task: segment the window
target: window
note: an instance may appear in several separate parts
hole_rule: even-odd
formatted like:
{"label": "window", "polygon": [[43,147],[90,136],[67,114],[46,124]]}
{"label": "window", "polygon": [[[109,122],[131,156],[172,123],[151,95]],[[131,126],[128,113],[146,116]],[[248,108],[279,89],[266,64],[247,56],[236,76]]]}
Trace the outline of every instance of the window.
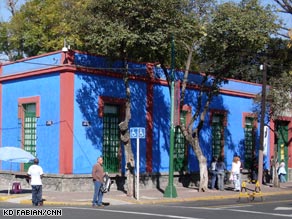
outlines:
{"label": "window", "polygon": [[119,121],[119,111],[118,106],[114,105],[106,105],[105,103],[104,107],[103,116],[103,149],[104,167],[106,172],[113,173],[119,172],[120,164],[120,142]]}
{"label": "window", "polygon": [[[23,130],[23,140],[24,150],[28,151],[29,152],[33,155],[36,156],[36,141],[37,137],[36,130],[36,124],[37,120],[36,115],[36,104],[25,104],[23,105],[24,115],[24,122],[22,132]],[[28,164],[24,164],[24,171],[27,171],[29,167],[32,164],[26,163]]]}
{"label": "window", "polygon": [[256,125],[255,127],[256,118],[254,117],[246,117],[245,120],[245,125],[244,129],[245,141],[244,139],[245,145],[245,152],[244,159],[245,157],[244,167],[248,169],[252,169],[253,168],[253,164],[255,157],[255,153],[256,135]]}
{"label": "window", "polygon": [[[186,170],[187,157],[186,142],[184,137],[179,127],[177,127],[175,128],[174,145],[174,171],[182,171]],[[183,110],[180,117],[181,123],[185,124],[186,122],[186,112],[184,111]]]}
{"label": "window", "polygon": [[225,115],[220,113],[213,113],[211,121],[212,133],[212,156],[215,156],[220,157],[220,156],[224,157],[224,123]]}

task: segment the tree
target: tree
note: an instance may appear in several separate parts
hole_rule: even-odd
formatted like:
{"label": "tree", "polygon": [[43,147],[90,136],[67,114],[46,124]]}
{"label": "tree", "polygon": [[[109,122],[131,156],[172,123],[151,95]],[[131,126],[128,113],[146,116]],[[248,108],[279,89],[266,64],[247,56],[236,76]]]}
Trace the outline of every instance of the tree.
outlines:
{"label": "tree", "polygon": [[[186,57],[184,77],[182,84],[180,104],[181,111],[185,100],[186,86],[187,87],[189,71],[192,64],[194,53],[199,58],[198,48],[200,48],[206,37],[206,27],[210,22],[209,14],[213,14],[214,5],[215,6],[213,1],[201,0],[203,1],[194,1],[186,2],[183,23],[183,30],[181,36],[178,42],[181,43],[181,47],[185,50]],[[218,77],[210,80],[209,74],[205,72],[205,76],[202,75],[203,79],[198,89],[197,104],[196,109],[189,124],[180,124],[179,126],[186,140],[192,147],[196,155],[199,162],[200,178],[199,191],[207,191],[208,187],[208,174],[207,161],[206,157],[203,153],[200,144],[200,133],[204,124],[206,115],[207,114],[212,97],[218,94],[221,79]],[[205,96],[208,98],[203,98]]]}
{"label": "tree", "polygon": [[8,9],[12,15],[13,16],[14,15],[16,10],[16,6],[18,2],[18,0],[6,0],[6,4]]}
{"label": "tree", "polygon": [[[27,2],[21,6],[20,10],[11,9],[12,17],[9,22],[2,22],[0,28],[3,40],[5,39],[1,45],[0,50],[9,55],[10,59],[18,59],[24,57],[38,55],[46,52],[58,50],[63,47],[64,39],[76,48],[81,47],[83,43],[80,40],[80,36],[73,23],[71,18],[75,15],[70,13],[75,10],[80,9],[86,5],[86,0],[73,1],[71,0],[33,0]],[[8,52],[14,53],[10,56]]]}
{"label": "tree", "polygon": [[124,144],[126,155],[127,183],[127,189],[128,195],[133,195],[132,181],[133,177],[131,171],[134,167],[134,157],[129,136],[128,124],[131,118],[131,100],[130,102],[131,95],[128,80],[128,74],[130,70],[126,68],[128,59],[134,59],[138,61],[159,61],[163,66],[167,63],[170,38],[170,33],[174,31],[175,24],[179,22],[178,17],[180,12],[176,8],[179,2],[175,0],[167,1],[156,0],[152,1],[130,0],[100,0],[99,2],[91,1],[88,5],[87,11],[89,12],[85,18],[80,24],[82,29],[88,30],[84,32],[86,47],[88,51],[109,56],[113,59],[116,58],[123,60],[125,69],[124,76],[124,81],[126,89],[126,94],[127,100],[125,114],[125,119],[120,123],[121,137]]}
{"label": "tree", "polygon": [[[283,0],[274,0],[275,3],[280,6],[280,9],[278,9],[279,12],[285,14],[292,15],[292,3],[291,1]],[[285,32],[286,30],[288,34],[279,33],[279,35],[286,39],[290,39],[290,42],[288,44],[289,47],[291,47],[292,35],[292,31],[291,27],[283,26],[282,27],[282,28]]]}
{"label": "tree", "polygon": [[[185,67],[185,73],[182,85],[181,108],[184,104],[186,88],[190,69],[204,72],[202,82],[198,87],[198,97],[196,111],[192,117],[191,123],[187,126],[181,125],[180,127],[187,141],[193,148],[199,160],[200,170],[200,191],[206,191],[208,179],[207,170],[207,161],[200,147],[200,132],[213,97],[217,95],[221,84],[226,82],[225,77],[238,77],[240,72],[243,79],[252,78],[252,73],[257,72],[251,67],[258,63],[258,55],[269,39],[269,35],[275,31],[277,27],[274,16],[269,8],[264,8],[259,5],[257,0],[243,0],[240,4],[226,3],[218,6],[211,0],[154,0],[150,1],[140,0],[49,0],[31,0],[21,7],[20,11],[16,12],[11,21],[7,25],[7,44],[29,56],[60,49],[64,38],[76,49],[86,50],[90,52],[108,56],[112,59],[120,59],[124,61],[124,73],[125,95],[127,100],[124,121],[120,123],[121,139],[124,143],[126,154],[126,161],[129,166],[129,170],[133,168],[133,155],[129,138],[128,124],[131,118],[130,110],[131,106],[131,95],[128,83],[128,75],[132,70],[127,68],[128,60],[155,62],[160,62],[169,83],[173,79],[169,76],[170,50],[171,37],[174,36],[176,44],[176,68]],[[132,189],[129,185],[128,192],[132,196]],[[128,178],[132,175],[128,173]]]}
{"label": "tree", "polygon": [[[9,60],[13,60],[15,56],[18,57],[17,53],[16,51],[12,51],[12,47],[9,42],[9,31],[7,22],[1,21],[0,24],[0,52],[8,57]],[[17,10],[16,6],[18,2],[18,0],[6,0],[6,7],[13,17],[14,15],[16,10]]]}
{"label": "tree", "polygon": [[[186,63],[184,79],[182,89],[181,106],[182,106],[189,68],[191,64],[192,55],[195,51],[200,59],[200,69],[204,69],[204,74],[202,82],[199,86],[199,94],[197,100],[197,104],[196,111],[192,118],[191,123],[186,127],[182,125],[180,126],[187,140],[192,146],[199,160],[200,170],[200,184],[199,191],[207,191],[208,176],[206,159],[201,150],[199,137],[204,123],[206,114],[213,97],[219,94],[220,87],[223,83],[227,83],[226,77],[250,79],[242,76],[250,74],[250,78],[254,77],[259,59],[258,55],[270,38],[270,34],[274,33],[278,27],[275,22],[276,18],[272,13],[269,7],[265,8],[259,5],[259,1],[253,0],[249,1],[243,1],[238,4],[232,3],[226,3],[218,6],[217,10],[212,13],[211,23],[208,17],[205,23],[197,18],[199,25],[201,31],[196,35],[200,38],[193,37],[193,41],[187,42],[189,55]],[[196,12],[200,15],[207,10],[202,6],[198,8],[201,13]],[[203,6],[207,6],[205,1]]]}
{"label": "tree", "polygon": [[225,3],[219,6],[217,12],[214,14],[213,21],[208,27],[208,35],[206,41],[201,50],[202,58],[202,63],[211,71],[217,70],[225,72],[225,77],[233,78],[256,82],[258,73],[258,66],[260,65],[263,51],[268,44],[271,35],[276,33],[280,26],[276,23],[277,19],[276,15],[271,11],[271,7],[269,6],[264,7],[260,5],[258,0],[244,0],[239,3]]}

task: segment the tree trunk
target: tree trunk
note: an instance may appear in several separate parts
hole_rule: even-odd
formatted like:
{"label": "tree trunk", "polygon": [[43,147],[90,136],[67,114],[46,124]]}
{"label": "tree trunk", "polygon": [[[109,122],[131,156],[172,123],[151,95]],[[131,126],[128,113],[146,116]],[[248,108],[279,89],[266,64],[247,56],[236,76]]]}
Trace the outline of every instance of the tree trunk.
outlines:
{"label": "tree trunk", "polygon": [[199,141],[198,137],[194,137],[196,138],[193,138],[193,141],[191,141],[191,145],[196,155],[199,162],[200,176],[199,192],[204,192],[208,190],[208,176],[207,161],[206,157],[203,154],[201,148],[199,144]]}
{"label": "tree trunk", "polygon": [[[128,124],[129,120],[128,119],[129,116],[126,112],[126,119],[122,122],[119,125],[121,132],[121,139],[124,144],[126,163],[126,173],[127,181],[126,186],[127,196],[128,196],[132,197],[134,192],[134,186],[133,188],[134,182],[133,184],[134,176],[133,178],[134,173],[134,169],[135,165],[134,162],[134,158],[131,145],[130,136],[128,128]],[[127,111],[127,107],[126,106],[126,111]],[[127,106],[128,104],[125,105]]]}
{"label": "tree trunk", "polygon": [[280,187],[280,185],[277,171],[279,166],[278,155],[277,146],[275,146],[274,156],[273,165],[273,186],[276,187]]}
{"label": "tree trunk", "polygon": [[[125,106],[125,117],[124,121],[119,124],[119,126],[121,133],[121,140],[124,144],[126,163],[126,173],[127,181],[126,185],[127,195],[131,197],[133,197],[134,189],[134,182],[133,184],[134,176],[134,168],[135,166],[134,157],[131,145],[129,129],[129,125],[128,125],[131,118],[131,108],[130,95],[131,97],[130,89],[128,81],[128,65],[125,57],[124,59],[124,66],[125,68],[124,81],[126,92],[126,98],[127,100]],[[126,55],[123,56],[126,57]]]}

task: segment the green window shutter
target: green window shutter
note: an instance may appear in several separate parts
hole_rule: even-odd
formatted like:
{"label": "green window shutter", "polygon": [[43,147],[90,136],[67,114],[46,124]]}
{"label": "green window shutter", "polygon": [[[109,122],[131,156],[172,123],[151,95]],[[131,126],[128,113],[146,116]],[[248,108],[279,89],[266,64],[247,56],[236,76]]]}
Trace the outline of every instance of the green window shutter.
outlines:
{"label": "green window shutter", "polygon": [[244,157],[245,159],[244,166],[246,169],[250,169],[253,168],[253,163],[255,151],[256,135],[255,131],[256,132],[255,128],[254,123],[255,118],[251,117],[246,117],[245,120],[245,124],[244,133],[245,137],[244,141],[245,145],[245,153]]}
{"label": "green window shutter", "polygon": [[[24,115],[23,134],[23,140],[24,150],[28,151],[29,152],[33,155],[36,156],[36,144],[37,134],[36,123],[37,121],[35,109],[35,104],[25,104],[24,107],[25,112]],[[27,171],[29,167],[29,166],[33,165],[31,163],[28,163],[24,164],[24,171]]]}
{"label": "green window shutter", "polygon": [[104,167],[105,171],[111,173],[115,173],[119,172],[120,162],[120,158],[119,154],[120,150],[120,140],[119,123],[118,106],[106,105],[105,107],[105,111],[103,119],[103,149]]}
{"label": "green window shutter", "polygon": [[[277,133],[278,131],[277,137],[277,141],[278,157],[278,161],[280,164],[281,160],[284,160],[285,164],[286,172],[288,173],[288,157],[289,159],[288,152],[288,140],[289,142],[288,135],[288,122],[282,121],[277,121],[276,123]],[[287,173],[286,176],[286,181],[288,176],[288,174]]]}
{"label": "green window shutter", "polygon": [[212,118],[212,156],[215,156],[220,157],[222,152],[222,148],[223,148],[222,142],[224,142],[224,128],[223,123],[224,115],[218,114],[214,114]]}
{"label": "green window shutter", "polygon": [[[187,160],[187,156],[186,142],[184,137],[179,127],[177,127],[175,128],[174,145],[174,171],[184,171],[188,168],[186,166]],[[181,115],[181,123],[185,124],[186,122],[186,112],[182,112]]]}

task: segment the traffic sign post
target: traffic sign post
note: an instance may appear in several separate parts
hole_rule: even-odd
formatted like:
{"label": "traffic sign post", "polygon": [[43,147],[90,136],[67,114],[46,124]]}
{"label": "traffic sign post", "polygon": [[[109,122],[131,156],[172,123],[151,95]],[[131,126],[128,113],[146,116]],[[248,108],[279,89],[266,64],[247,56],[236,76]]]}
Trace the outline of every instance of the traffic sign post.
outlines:
{"label": "traffic sign post", "polygon": [[136,199],[139,200],[139,172],[140,166],[139,168],[140,158],[140,152],[139,154],[140,146],[140,138],[145,138],[145,128],[139,127],[133,127],[135,128],[130,128],[130,137],[131,139],[135,139],[136,138],[136,172]]}

